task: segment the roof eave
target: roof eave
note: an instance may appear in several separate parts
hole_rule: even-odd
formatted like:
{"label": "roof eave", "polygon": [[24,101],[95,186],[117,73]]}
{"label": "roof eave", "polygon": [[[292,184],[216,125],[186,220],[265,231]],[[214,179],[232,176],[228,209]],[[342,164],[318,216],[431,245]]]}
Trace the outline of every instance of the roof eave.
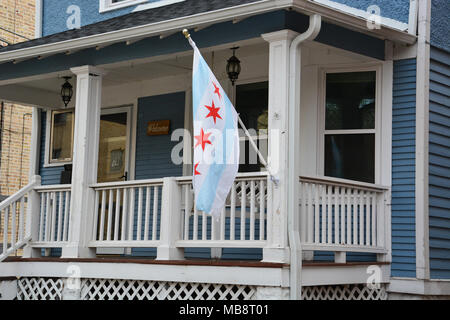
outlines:
{"label": "roof eave", "polygon": [[0,53],[0,63],[15,61],[22,61],[41,56],[47,56],[66,52],[77,51],[93,47],[104,46],[111,44],[166,34],[173,32],[180,31],[185,28],[195,28],[233,20],[237,20],[256,15],[273,11],[292,8],[297,11],[308,14],[317,13],[328,19],[357,30],[383,39],[387,39],[406,44],[412,44],[416,42],[417,37],[406,32],[383,26],[379,29],[368,32],[366,20],[325,6],[317,3],[301,0],[263,0],[256,2],[207,12],[194,15],[115,31],[74,39]]}

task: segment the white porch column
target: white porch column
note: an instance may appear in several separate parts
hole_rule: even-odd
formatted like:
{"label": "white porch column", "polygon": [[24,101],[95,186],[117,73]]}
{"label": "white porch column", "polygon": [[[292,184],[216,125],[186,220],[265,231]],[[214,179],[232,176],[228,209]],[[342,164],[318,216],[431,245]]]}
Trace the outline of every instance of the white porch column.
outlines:
{"label": "white porch column", "polygon": [[271,220],[267,223],[272,227],[268,231],[268,244],[263,253],[263,260],[267,262],[280,262],[285,263],[289,261],[287,218],[288,172],[288,127],[289,101],[288,97],[289,79],[289,69],[290,45],[292,41],[299,33],[289,30],[283,30],[262,35],[263,39],[270,43],[269,68],[269,151],[268,162],[274,174],[279,180],[278,186],[273,185],[273,194],[272,213],[268,215]]}
{"label": "white porch column", "polygon": [[95,192],[89,186],[97,182],[99,132],[101,108],[102,78],[103,71],[91,66],[85,66],[70,69],[77,77],[74,138],[73,169],[71,195],[71,213],[69,227],[69,242],[67,246],[63,248],[62,257],[67,258],[95,257],[95,249],[88,248],[88,244],[91,239],[93,223],[93,217],[95,197]]}

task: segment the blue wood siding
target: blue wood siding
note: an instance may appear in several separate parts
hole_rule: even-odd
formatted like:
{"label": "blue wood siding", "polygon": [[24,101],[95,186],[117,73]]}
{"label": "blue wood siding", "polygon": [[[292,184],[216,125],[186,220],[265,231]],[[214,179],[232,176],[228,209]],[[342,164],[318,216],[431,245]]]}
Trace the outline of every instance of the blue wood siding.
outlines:
{"label": "blue wood siding", "polygon": [[416,97],[416,59],[394,61],[393,106],[392,167],[392,277],[416,277],[415,226],[415,161]]}
{"label": "blue wood siding", "polygon": [[429,126],[429,227],[430,249],[430,273],[432,279],[450,279],[450,79],[450,53],[436,48],[432,47],[431,51],[430,72],[430,115]]}
{"label": "blue wood siding", "polygon": [[39,174],[42,179],[42,185],[55,185],[60,184],[60,180],[61,172],[65,170],[63,166],[53,167],[44,167],[45,161],[45,157],[46,149],[45,151],[46,131],[46,125],[47,127],[46,118],[47,120],[46,112],[42,112],[41,119],[41,134],[40,149]]}
{"label": "blue wood siding", "polygon": [[450,1],[446,0],[431,0],[432,7],[431,10],[431,45],[444,50],[450,51],[450,37],[448,36],[450,28],[449,23]]}

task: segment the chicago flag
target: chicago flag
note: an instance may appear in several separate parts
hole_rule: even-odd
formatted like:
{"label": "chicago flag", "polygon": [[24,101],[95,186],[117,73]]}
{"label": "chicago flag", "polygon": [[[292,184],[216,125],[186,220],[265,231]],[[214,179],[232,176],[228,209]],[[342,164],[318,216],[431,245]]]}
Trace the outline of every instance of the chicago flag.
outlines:
{"label": "chicago flag", "polygon": [[193,78],[193,94],[194,152],[193,181],[196,209],[218,217],[225,206],[226,199],[237,175],[239,164],[239,148],[238,115],[234,107],[193,41],[189,39],[194,49]]}

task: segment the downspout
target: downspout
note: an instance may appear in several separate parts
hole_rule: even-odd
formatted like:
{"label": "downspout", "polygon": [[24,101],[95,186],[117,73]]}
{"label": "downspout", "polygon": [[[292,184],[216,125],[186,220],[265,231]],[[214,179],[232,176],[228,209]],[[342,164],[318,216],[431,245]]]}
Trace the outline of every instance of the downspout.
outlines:
{"label": "downspout", "polygon": [[35,38],[41,38],[42,36],[42,27],[43,9],[43,0],[35,0]]}
{"label": "downspout", "polygon": [[289,139],[288,143],[289,147],[288,166],[290,172],[288,180],[288,227],[289,241],[291,253],[290,264],[290,298],[293,300],[301,300],[301,283],[302,251],[300,237],[298,210],[299,206],[299,180],[300,172],[298,164],[299,154],[293,150],[297,150],[296,144],[300,142],[300,119],[301,75],[301,57],[300,44],[306,40],[315,40],[321,29],[321,15],[315,14],[310,17],[310,24],[308,30],[295,38],[291,44],[290,51],[289,97]]}

